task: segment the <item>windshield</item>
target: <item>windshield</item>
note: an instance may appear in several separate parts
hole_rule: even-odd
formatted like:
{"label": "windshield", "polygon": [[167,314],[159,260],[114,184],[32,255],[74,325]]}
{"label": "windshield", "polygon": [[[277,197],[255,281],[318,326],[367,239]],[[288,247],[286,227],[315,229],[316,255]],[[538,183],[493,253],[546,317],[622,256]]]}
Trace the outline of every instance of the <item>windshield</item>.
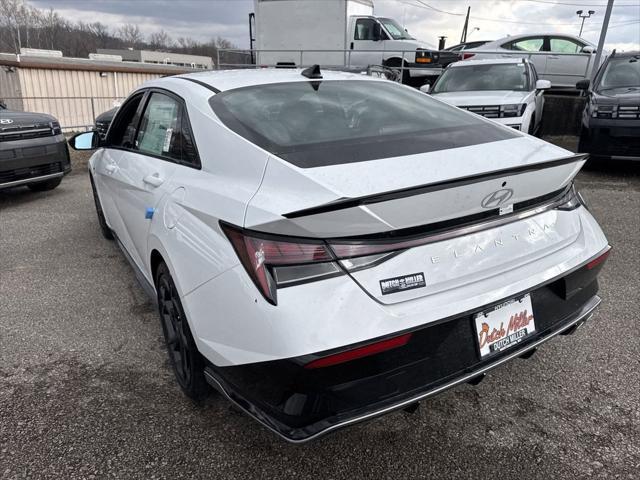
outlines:
{"label": "windshield", "polygon": [[385,28],[394,40],[401,40],[406,39],[415,40],[408,32],[392,19],[386,18],[379,18],[378,20],[382,23]]}
{"label": "windshield", "polygon": [[610,89],[629,87],[640,87],[640,61],[637,57],[627,58],[614,58],[610,60],[602,76],[597,90],[600,91]]}
{"label": "windshield", "polygon": [[262,85],[240,88],[214,95],[210,100],[212,108],[225,125],[248,140],[296,165],[304,168],[362,161],[465,146],[510,138],[515,134],[497,128],[484,120],[432,99],[420,92],[391,82],[358,80],[295,82]]}
{"label": "windshield", "polygon": [[513,64],[496,64],[480,65],[458,66],[446,69],[440,78],[436,82],[432,93],[437,93],[471,91],[494,91],[498,90],[521,91],[528,91],[528,79],[525,67],[523,63]]}

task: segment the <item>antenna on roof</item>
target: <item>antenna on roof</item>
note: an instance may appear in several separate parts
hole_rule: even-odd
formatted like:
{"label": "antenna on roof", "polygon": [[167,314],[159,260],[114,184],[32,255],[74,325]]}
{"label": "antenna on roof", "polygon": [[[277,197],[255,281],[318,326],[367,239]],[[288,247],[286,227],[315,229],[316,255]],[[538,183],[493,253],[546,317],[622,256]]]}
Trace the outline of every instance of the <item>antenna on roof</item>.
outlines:
{"label": "antenna on roof", "polygon": [[305,69],[301,72],[301,75],[311,79],[322,79],[323,77],[320,70],[320,66],[317,64],[314,65]]}

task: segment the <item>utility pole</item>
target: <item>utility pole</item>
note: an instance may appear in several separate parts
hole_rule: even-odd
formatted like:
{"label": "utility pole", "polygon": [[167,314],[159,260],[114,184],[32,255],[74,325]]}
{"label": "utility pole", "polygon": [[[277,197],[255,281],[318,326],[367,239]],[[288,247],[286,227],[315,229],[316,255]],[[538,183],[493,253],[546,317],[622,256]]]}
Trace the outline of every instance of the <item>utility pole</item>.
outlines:
{"label": "utility pole", "polygon": [[582,21],[579,34],[578,36],[581,37],[585,21],[588,18],[592,15],[596,13],[595,11],[591,10],[588,11],[587,14],[583,14],[583,10],[579,10],[575,13],[580,17],[578,18],[582,18]]}
{"label": "utility pole", "polygon": [[599,68],[607,32],[611,14],[613,6],[614,0],[608,0],[607,6],[604,19],[602,26],[599,40],[597,48],[596,55],[592,68],[590,79],[592,83]]}
{"label": "utility pole", "polygon": [[465,43],[467,38],[467,32],[469,20],[470,12],[470,7],[469,5],[467,12],[462,32],[461,39],[460,43]]}

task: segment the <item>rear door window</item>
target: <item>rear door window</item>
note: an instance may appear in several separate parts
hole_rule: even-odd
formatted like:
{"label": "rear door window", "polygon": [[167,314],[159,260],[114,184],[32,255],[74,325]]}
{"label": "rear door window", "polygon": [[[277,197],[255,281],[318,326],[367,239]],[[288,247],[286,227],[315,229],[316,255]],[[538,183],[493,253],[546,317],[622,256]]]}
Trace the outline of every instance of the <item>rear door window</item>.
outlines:
{"label": "rear door window", "polygon": [[550,52],[555,53],[580,53],[584,45],[577,42],[573,40],[567,38],[557,37],[550,37]]}
{"label": "rear door window", "polygon": [[201,167],[188,116],[183,102],[174,96],[154,91],[150,96],[141,119],[139,131],[136,140],[136,148],[139,152],[197,168]]}

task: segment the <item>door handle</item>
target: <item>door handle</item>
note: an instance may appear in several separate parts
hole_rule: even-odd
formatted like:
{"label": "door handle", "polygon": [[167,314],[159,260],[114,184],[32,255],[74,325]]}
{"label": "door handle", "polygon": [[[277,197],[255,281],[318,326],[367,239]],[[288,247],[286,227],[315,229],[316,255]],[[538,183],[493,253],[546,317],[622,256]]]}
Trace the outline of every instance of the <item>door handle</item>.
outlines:
{"label": "door handle", "polygon": [[113,174],[118,168],[116,164],[110,163],[108,164],[106,164],[104,168],[108,173]]}
{"label": "door handle", "polygon": [[546,58],[553,59],[559,59],[559,56],[554,55],[550,55]]}
{"label": "door handle", "polygon": [[154,187],[158,187],[162,185],[164,183],[164,179],[161,178],[158,173],[154,173],[143,178],[143,182]]}

